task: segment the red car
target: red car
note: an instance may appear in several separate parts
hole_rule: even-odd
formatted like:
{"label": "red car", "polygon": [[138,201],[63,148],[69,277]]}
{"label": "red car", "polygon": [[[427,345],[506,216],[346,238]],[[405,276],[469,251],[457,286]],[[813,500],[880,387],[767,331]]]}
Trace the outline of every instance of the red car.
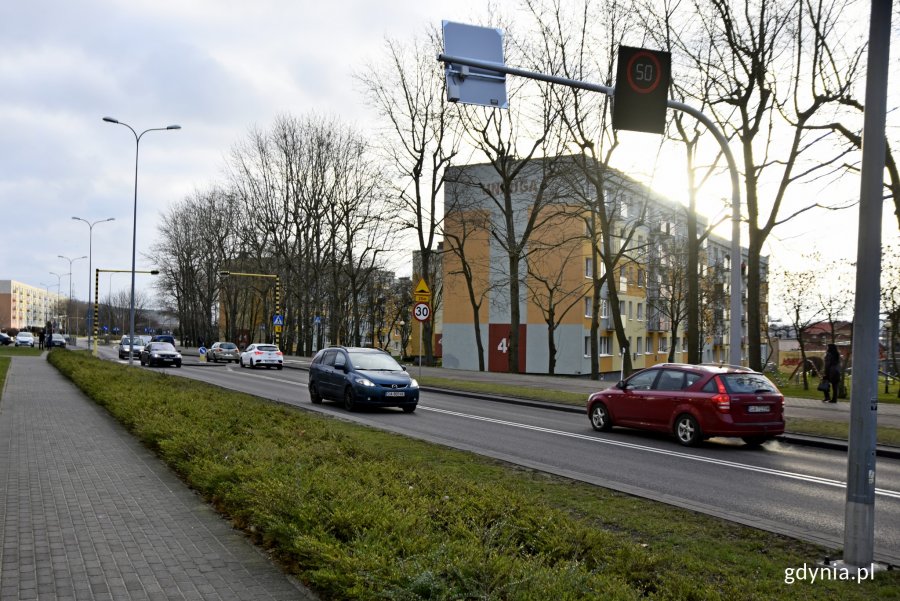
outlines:
{"label": "red car", "polygon": [[608,389],[592,394],[588,399],[587,412],[594,430],[603,431],[618,426],[673,433],[681,445],[694,446],[707,438],[719,436],[742,438],[748,445],[759,445],[784,432],[784,398],[775,385],[764,375],[742,367],[666,363],[639,371]]}

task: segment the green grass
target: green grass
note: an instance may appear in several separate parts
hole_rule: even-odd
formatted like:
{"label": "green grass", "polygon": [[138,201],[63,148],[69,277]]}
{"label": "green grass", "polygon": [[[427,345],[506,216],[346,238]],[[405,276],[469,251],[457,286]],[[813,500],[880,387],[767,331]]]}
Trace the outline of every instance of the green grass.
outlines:
{"label": "green grass", "polygon": [[39,356],[43,353],[43,349],[28,347],[17,347],[11,345],[7,346],[0,346],[0,356],[12,357],[17,356]]}
{"label": "green grass", "polygon": [[10,358],[5,356],[0,356],[0,398],[2,398],[2,394],[4,387],[6,378],[10,363]]}
{"label": "green grass", "polygon": [[[789,383],[784,376],[773,378],[776,382],[781,392],[788,397],[815,399],[824,399],[824,394],[816,389],[820,379],[812,377],[808,378],[808,388],[804,389],[802,384],[792,380]],[[878,397],[879,403],[900,404],[900,396],[898,396],[898,390],[900,387],[897,382],[891,382],[889,386],[889,392],[884,393],[884,378],[879,378]],[[851,386],[851,381],[848,376],[844,381],[849,395]],[[848,399],[838,399],[842,402],[847,402]],[[771,373],[766,374],[771,377]]]}
{"label": "green grass", "polygon": [[[788,432],[848,440],[849,424],[845,422],[788,418],[786,422],[786,428]],[[884,445],[900,446],[900,428],[878,426],[876,438],[877,443]]]}
{"label": "green grass", "polygon": [[[507,385],[447,378],[425,376],[417,379],[422,386],[482,393],[510,397],[551,402],[580,406],[586,406],[588,394],[566,392],[520,386]],[[598,384],[598,389],[602,386]]]}
{"label": "green grass", "polygon": [[758,600],[781,599],[900,599],[900,572],[886,572],[867,583],[829,582],[785,584],[785,570],[813,563],[827,554],[825,549],[702,515],[334,419],[163,373],[135,370],[82,353],[53,352],[50,361],[164,459],[186,481],[324,599],[461,599],[543,601],[553,599]]}

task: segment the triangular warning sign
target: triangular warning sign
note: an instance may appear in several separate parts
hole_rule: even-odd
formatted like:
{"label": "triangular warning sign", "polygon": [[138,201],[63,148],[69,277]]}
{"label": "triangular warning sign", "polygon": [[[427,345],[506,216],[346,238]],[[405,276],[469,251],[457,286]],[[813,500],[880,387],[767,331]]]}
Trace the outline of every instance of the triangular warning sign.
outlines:
{"label": "triangular warning sign", "polygon": [[420,279],[414,291],[414,294],[430,294],[430,290],[427,285],[424,279]]}

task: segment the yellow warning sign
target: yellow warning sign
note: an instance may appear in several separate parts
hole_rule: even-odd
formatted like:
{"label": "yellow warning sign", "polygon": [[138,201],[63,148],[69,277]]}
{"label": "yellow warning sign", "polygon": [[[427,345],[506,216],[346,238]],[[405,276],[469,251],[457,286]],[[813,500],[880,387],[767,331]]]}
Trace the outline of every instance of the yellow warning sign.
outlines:
{"label": "yellow warning sign", "polygon": [[424,279],[420,279],[414,291],[413,295],[415,302],[428,303],[431,301],[431,292]]}

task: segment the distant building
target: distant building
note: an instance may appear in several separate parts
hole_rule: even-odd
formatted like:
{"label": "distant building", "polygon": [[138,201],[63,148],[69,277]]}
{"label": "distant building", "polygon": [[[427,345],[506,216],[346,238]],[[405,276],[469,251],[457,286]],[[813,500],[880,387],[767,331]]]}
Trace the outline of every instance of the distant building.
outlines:
{"label": "distant building", "polygon": [[64,309],[65,298],[59,294],[49,292],[45,287],[38,287],[12,280],[0,280],[0,330],[4,331],[8,329],[34,329],[43,328],[48,321],[56,321]]}

